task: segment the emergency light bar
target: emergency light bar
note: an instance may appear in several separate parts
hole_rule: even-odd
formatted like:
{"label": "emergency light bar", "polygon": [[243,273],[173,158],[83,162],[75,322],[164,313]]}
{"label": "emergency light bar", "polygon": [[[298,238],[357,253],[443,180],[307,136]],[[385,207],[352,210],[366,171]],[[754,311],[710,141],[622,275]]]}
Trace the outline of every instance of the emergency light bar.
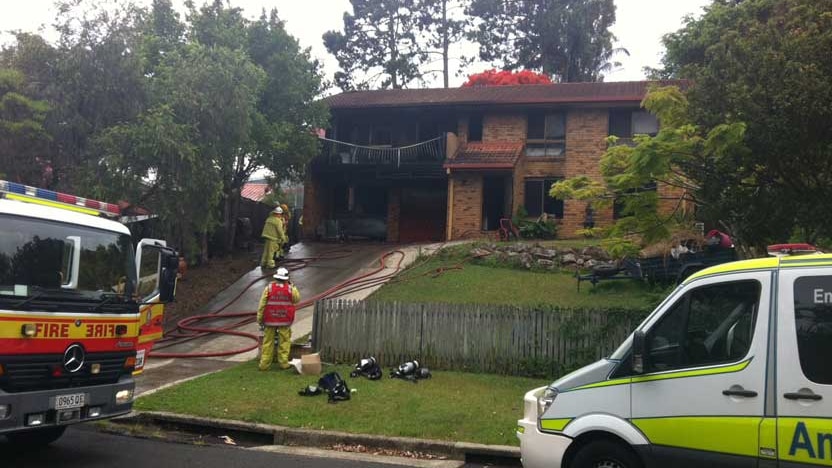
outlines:
{"label": "emergency light bar", "polygon": [[0,180],[0,194],[8,199],[32,203],[59,208],[92,215],[103,215],[109,217],[118,217],[121,213],[120,208],[116,205],[99,201],[25,185],[4,180]]}
{"label": "emergency light bar", "polygon": [[790,243],[786,244],[777,244],[768,246],[767,251],[770,256],[782,257],[786,256],[797,255],[820,254],[823,253],[813,245],[805,243]]}

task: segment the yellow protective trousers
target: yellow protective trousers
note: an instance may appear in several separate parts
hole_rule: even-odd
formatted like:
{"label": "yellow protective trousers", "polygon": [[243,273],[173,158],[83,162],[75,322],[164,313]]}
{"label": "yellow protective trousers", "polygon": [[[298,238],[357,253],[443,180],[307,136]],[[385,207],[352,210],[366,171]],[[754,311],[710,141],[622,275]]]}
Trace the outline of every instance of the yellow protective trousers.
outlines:
{"label": "yellow protective trousers", "polygon": [[[268,370],[274,361],[278,362],[278,367],[282,369],[290,368],[289,358],[291,347],[291,326],[273,327],[266,326],[264,330],[264,333],[261,345],[261,353],[259,365],[259,369],[263,371]],[[277,334],[278,340],[278,346],[277,355],[274,354],[274,348],[275,334]]]}
{"label": "yellow protective trousers", "polygon": [[268,239],[264,239],[264,245],[263,252],[260,263],[261,267],[270,269],[275,268],[275,261],[274,259],[275,255],[281,253],[281,245],[275,240]]}

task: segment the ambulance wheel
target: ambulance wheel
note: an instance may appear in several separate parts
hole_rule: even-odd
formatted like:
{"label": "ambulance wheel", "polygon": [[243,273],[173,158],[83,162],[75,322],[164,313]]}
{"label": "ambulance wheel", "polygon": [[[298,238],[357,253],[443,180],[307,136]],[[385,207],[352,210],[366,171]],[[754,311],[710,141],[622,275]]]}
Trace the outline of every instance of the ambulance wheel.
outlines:
{"label": "ambulance wheel", "polygon": [[569,464],[569,468],[640,468],[641,464],[638,458],[629,447],[627,447],[620,443],[608,440],[595,440],[580,448],[573,459],[572,463]]}
{"label": "ambulance wheel", "polygon": [[6,436],[12,446],[33,447],[38,447],[47,445],[54,442],[62,436],[66,430],[66,426],[59,426],[32,430],[8,434]]}

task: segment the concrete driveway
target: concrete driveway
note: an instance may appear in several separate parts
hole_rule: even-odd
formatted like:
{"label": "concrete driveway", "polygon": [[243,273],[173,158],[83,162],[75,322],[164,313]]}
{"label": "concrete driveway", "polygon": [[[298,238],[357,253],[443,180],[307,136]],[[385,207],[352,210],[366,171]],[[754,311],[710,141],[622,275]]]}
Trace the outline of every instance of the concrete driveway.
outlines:
{"label": "concrete driveway", "polygon": [[[309,258],[322,255],[337,256],[342,258],[328,258],[308,264],[305,268],[292,272],[291,279],[299,289],[304,300],[323,292],[337,284],[378,267],[379,258],[386,252],[399,249],[406,252],[402,267],[413,261],[425,246],[398,246],[393,244],[369,243],[329,244],[315,243],[301,243],[293,246],[287,258],[294,259]],[[137,395],[146,394],[176,383],[230,367],[236,363],[250,360],[256,357],[257,349],[225,357],[203,358],[149,359],[143,374],[137,377]],[[260,296],[267,283],[259,267],[242,277],[230,287],[219,293],[202,312],[216,312],[226,305],[222,313],[243,312],[256,312]],[[212,335],[164,348],[163,352],[180,353],[218,352],[240,349],[254,344],[250,339],[226,335]],[[293,328],[293,339],[311,332],[313,310],[311,306],[297,312]],[[259,334],[259,327],[253,323],[239,328],[240,331]],[[359,299],[367,296],[372,291],[362,291],[347,297]],[[229,324],[236,320],[210,321],[210,326]]]}

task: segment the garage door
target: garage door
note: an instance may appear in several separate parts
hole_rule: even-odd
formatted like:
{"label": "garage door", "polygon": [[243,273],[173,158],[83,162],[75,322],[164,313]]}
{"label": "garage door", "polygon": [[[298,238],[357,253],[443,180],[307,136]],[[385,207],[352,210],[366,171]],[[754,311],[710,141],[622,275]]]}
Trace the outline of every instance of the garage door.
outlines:
{"label": "garage door", "polygon": [[399,240],[404,243],[415,242],[434,242],[444,240],[445,234],[447,199],[447,187],[432,187],[430,188],[403,188],[401,196],[401,210],[399,226]]}

